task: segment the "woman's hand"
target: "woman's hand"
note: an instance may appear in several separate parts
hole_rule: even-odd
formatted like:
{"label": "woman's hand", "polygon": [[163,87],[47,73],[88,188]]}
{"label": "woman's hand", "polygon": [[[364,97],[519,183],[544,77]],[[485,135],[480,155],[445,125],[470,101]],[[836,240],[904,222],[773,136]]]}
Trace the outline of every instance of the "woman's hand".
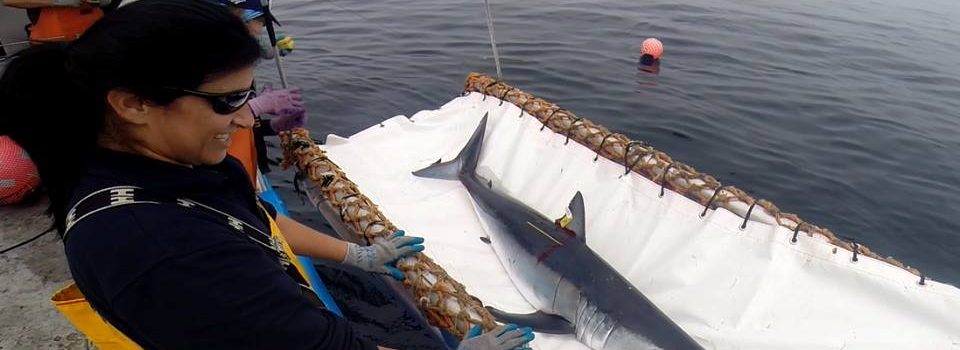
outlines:
{"label": "woman's hand", "polygon": [[285,89],[274,90],[271,85],[267,84],[257,96],[248,102],[248,103],[255,116],[261,116],[264,114],[269,114],[279,116],[290,115],[305,111],[300,87],[292,87]]}
{"label": "woman's hand", "polygon": [[486,333],[481,334],[482,329],[478,326],[474,326],[468,333],[458,346],[457,350],[505,350],[528,349],[527,344],[535,338],[532,329],[528,327],[519,328],[518,326],[511,324],[502,325]]}
{"label": "woman's hand", "polygon": [[305,109],[293,109],[288,113],[284,113],[278,114],[278,117],[270,120],[270,126],[273,131],[277,133],[297,128],[303,127],[307,119]]}
{"label": "woman's hand", "polygon": [[347,253],[342,263],[358,267],[364,270],[372,272],[390,275],[398,280],[404,280],[404,275],[395,265],[396,261],[404,257],[424,250],[423,239],[419,237],[405,236],[405,232],[401,230],[396,232],[388,238],[378,238],[369,246],[360,246],[356,244],[348,242]]}

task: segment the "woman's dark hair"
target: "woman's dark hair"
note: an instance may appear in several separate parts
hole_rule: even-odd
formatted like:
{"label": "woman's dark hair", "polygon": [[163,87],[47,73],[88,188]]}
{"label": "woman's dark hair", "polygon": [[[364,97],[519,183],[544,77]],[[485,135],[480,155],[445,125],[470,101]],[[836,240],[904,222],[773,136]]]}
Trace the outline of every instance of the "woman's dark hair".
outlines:
{"label": "woman's dark hair", "polygon": [[259,56],[259,46],[240,19],[230,13],[226,7],[203,0],[141,0],[110,13],[96,23],[74,42],[67,44],[43,44],[24,50],[8,62],[0,81],[0,135],[8,135],[27,151],[35,163],[50,200],[49,212],[53,214],[56,228],[63,233],[68,202],[90,158],[96,151],[98,138],[104,131],[107,112],[106,95],[110,90],[121,89],[131,92],[154,104],[165,105],[180,96],[170,94],[170,87],[193,89],[218,75],[235,71],[255,63]]}

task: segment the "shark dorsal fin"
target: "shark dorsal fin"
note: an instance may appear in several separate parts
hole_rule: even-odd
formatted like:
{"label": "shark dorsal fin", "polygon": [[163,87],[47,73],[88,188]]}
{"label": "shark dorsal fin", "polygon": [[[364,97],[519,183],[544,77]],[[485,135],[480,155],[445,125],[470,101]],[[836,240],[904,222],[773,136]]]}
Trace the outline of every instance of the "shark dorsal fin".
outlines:
{"label": "shark dorsal fin", "polygon": [[578,191],[568,205],[568,212],[571,214],[572,218],[565,226],[565,228],[575,233],[579,242],[585,243],[585,224],[584,203],[582,194]]}

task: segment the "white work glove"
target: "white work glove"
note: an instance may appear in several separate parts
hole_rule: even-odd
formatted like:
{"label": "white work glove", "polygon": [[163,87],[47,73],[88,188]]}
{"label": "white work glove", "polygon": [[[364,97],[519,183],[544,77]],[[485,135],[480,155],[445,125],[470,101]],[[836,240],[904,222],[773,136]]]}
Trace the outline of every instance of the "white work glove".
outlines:
{"label": "white work glove", "polygon": [[506,350],[529,349],[528,343],[534,339],[534,335],[532,329],[528,327],[518,328],[516,325],[510,324],[499,326],[489,332],[481,334],[482,329],[478,326],[474,326],[460,343],[456,350]]}
{"label": "white work glove", "polygon": [[398,280],[404,280],[404,275],[395,265],[396,261],[404,257],[424,250],[423,239],[419,237],[405,236],[404,231],[399,230],[388,238],[378,238],[369,246],[362,246],[349,242],[347,253],[342,263],[360,268],[366,271],[390,275]]}

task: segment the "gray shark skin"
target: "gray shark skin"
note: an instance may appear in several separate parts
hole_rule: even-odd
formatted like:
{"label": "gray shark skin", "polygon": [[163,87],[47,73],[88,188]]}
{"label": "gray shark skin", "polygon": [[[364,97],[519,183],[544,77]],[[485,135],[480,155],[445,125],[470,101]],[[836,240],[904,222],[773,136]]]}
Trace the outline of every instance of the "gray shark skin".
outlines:
{"label": "gray shark skin", "polygon": [[491,182],[482,180],[475,172],[481,150],[487,119],[485,115],[470,140],[455,160],[445,163],[437,163],[413,174],[417,176],[461,181],[469,192],[496,254],[522,295],[541,312],[524,316],[495,313],[500,320],[555,333],[573,332],[578,340],[593,349],[637,350],[642,349],[702,349],[695,341],[585,244],[584,233],[583,198],[578,191],[569,207],[575,218],[564,228],[518,201],[493,191]]}

